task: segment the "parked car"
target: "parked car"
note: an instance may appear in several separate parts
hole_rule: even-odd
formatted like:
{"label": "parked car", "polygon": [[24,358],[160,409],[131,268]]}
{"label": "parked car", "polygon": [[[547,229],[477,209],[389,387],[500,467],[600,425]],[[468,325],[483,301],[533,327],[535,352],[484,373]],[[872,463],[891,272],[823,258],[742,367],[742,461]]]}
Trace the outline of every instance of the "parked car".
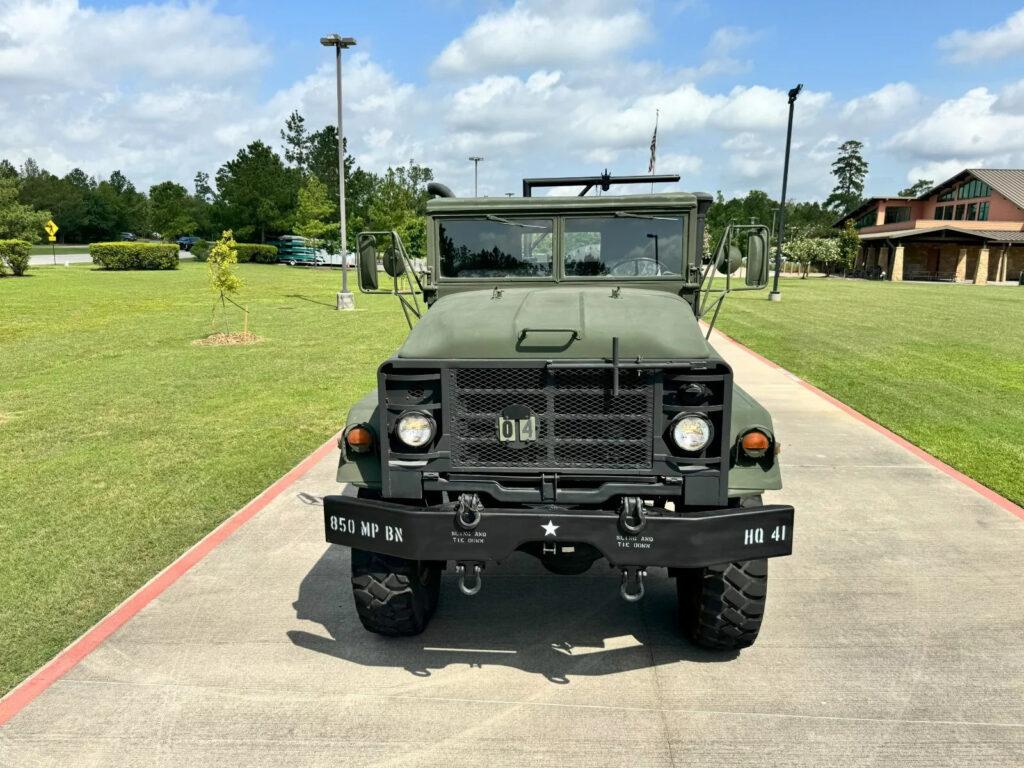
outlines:
{"label": "parked car", "polygon": [[133,242],[137,240],[137,236],[133,233],[129,232],[123,232],[119,234],[119,239],[122,241],[129,241]]}
{"label": "parked car", "polygon": [[199,237],[191,236],[182,236],[177,239],[176,242],[181,250],[189,251],[194,243],[195,243],[201,239]]}

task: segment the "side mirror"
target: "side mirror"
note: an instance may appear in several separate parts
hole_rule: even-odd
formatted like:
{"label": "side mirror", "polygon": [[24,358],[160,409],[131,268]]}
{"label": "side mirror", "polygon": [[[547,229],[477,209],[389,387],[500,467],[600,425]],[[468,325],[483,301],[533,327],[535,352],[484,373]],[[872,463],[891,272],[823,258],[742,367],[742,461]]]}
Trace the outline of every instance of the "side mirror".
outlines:
{"label": "side mirror", "polygon": [[748,235],[747,254],[747,264],[745,280],[747,286],[751,288],[763,288],[767,286],[768,280],[768,245],[766,231],[763,227],[749,231]]}
{"label": "side mirror", "polygon": [[378,290],[377,253],[376,236],[368,233],[360,233],[357,238],[358,262],[358,277],[360,290],[364,292]]}

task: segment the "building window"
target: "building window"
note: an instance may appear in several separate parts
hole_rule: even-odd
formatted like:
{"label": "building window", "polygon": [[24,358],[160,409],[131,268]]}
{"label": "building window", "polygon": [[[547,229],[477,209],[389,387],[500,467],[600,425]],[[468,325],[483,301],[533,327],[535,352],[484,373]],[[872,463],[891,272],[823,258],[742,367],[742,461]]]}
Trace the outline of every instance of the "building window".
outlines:
{"label": "building window", "polygon": [[946,202],[954,200],[954,191],[951,189],[944,193],[938,198],[938,202]]}
{"label": "building window", "polygon": [[989,216],[989,202],[980,202],[978,209],[978,213],[977,220],[982,221],[987,221]]}
{"label": "building window", "polygon": [[950,205],[945,207],[944,214],[944,220],[952,220],[954,212],[954,206]]}
{"label": "building window", "polygon": [[971,199],[981,197],[988,197],[991,193],[991,188],[986,184],[977,179],[973,179],[959,187],[957,197],[959,199]]}
{"label": "building window", "polygon": [[943,219],[944,206],[937,206],[935,210],[934,219],[939,220]]}
{"label": "building window", "polygon": [[963,204],[956,205],[955,218],[957,220],[963,220],[964,217],[965,205]]}
{"label": "building window", "polygon": [[872,210],[860,217],[855,223],[855,227],[859,229],[866,226],[875,226],[877,222],[877,209],[872,209]]}
{"label": "building window", "polygon": [[885,212],[884,223],[887,224],[903,222],[910,219],[910,206],[898,206],[900,207],[887,206]]}
{"label": "building window", "polygon": [[966,220],[972,221],[976,220],[977,214],[977,203],[971,203],[967,204],[966,215]]}

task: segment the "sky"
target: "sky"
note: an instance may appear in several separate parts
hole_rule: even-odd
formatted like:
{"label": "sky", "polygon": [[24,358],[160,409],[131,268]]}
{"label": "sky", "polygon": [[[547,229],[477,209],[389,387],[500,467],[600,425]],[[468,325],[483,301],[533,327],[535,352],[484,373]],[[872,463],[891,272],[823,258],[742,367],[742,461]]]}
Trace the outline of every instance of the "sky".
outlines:
{"label": "sky", "polygon": [[789,88],[803,82],[795,113],[789,198],[823,201],[835,183],[829,168],[840,142],[862,140],[870,167],[865,193],[891,195],[921,177],[941,181],[964,167],[1024,167],[1024,9],[1019,2],[790,2],[576,0],[319,2],[252,0],[140,3],[78,0],[0,0],[0,156],[20,165],[28,156],[60,176],[75,167],[102,178],[119,169],[143,189],[168,178],[191,187],[196,170],[213,173],[247,143],[260,138],[280,150],[279,131],[290,112],[300,110],[313,130],[336,120],[334,53],[318,44],[319,37],[335,32],[358,40],[344,55],[344,130],[358,165],[376,172],[415,159],[460,195],[473,194],[473,156],[481,156],[480,195],[519,194],[523,176],[646,174],[656,114],[659,110],[657,172],[681,174],[680,184],[661,187],[742,195],[754,188],[780,195]]}

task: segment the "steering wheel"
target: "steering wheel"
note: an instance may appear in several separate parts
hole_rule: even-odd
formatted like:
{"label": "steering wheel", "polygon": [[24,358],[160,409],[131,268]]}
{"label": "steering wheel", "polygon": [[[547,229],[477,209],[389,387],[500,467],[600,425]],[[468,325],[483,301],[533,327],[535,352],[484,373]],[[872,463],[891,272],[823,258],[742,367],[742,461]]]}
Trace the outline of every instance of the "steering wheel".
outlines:
{"label": "steering wheel", "polygon": [[[630,276],[659,276],[668,273],[664,271],[659,263],[653,259],[645,257],[637,257],[639,258],[628,259],[617,264],[608,271],[610,275],[627,277]],[[633,271],[629,273],[628,269],[630,265],[633,265]]]}

